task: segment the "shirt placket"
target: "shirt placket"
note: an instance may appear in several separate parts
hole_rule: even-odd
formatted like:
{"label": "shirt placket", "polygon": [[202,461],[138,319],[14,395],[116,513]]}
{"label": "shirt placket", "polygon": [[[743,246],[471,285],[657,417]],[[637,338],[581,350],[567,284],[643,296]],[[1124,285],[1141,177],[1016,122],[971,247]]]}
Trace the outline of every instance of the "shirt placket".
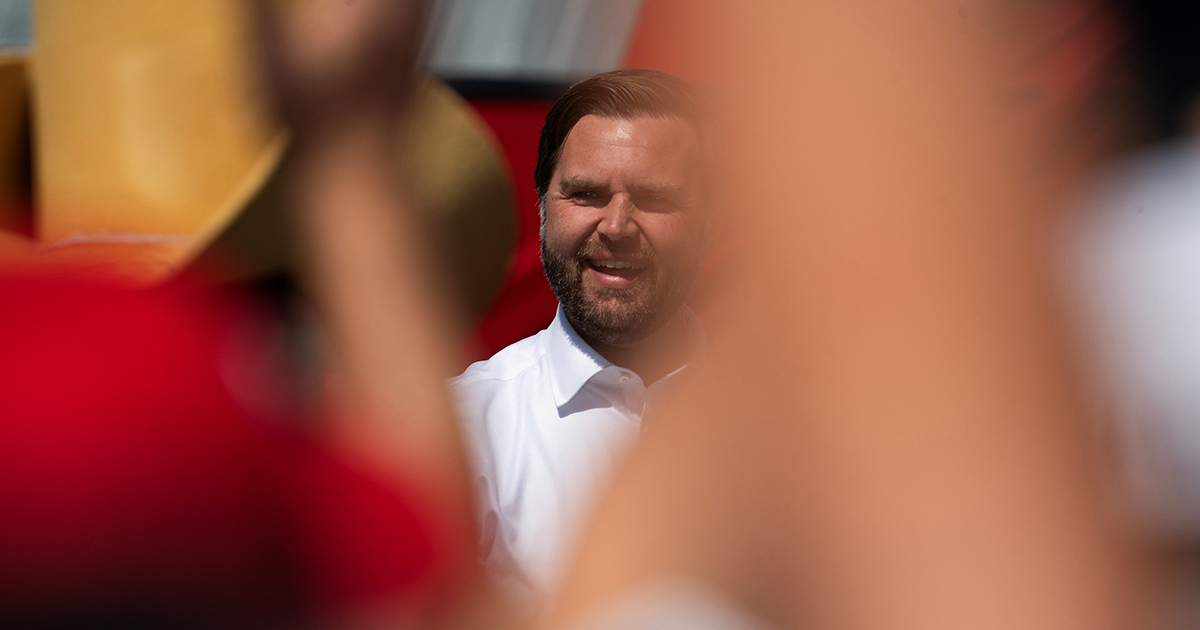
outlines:
{"label": "shirt placket", "polygon": [[600,376],[614,403],[618,405],[625,414],[640,423],[643,411],[646,388],[638,375],[629,370],[613,366],[606,369]]}

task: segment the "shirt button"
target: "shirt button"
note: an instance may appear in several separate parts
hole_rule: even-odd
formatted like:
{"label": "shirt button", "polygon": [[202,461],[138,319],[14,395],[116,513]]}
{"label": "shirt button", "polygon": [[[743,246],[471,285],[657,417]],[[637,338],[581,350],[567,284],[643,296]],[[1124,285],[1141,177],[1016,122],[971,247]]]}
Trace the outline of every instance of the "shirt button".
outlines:
{"label": "shirt button", "polygon": [[630,378],[629,374],[623,373],[619,376],[618,380],[621,384],[625,384],[629,383],[630,379]]}

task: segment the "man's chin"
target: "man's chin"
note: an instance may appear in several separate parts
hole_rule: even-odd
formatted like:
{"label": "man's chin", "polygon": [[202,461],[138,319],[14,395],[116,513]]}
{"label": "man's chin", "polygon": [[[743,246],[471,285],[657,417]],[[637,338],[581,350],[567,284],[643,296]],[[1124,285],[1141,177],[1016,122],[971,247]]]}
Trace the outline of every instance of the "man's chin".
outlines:
{"label": "man's chin", "polygon": [[555,266],[547,265],[548,277],[572,326],[586,341],[611,346],[629,346],[649,337],[678,310],[681,304],[671,304],[675,300],[662,300],[660,295],[662,283],[656,279],[627,288],[599,287],[585,273],[569,278],[563,273],[553,273]]}
{"label": "man's chin", "polygon": [[567,313],[583,336],[607,345],[616,346],[631,345],[649,336],[659,327],[658,314],[651,312],[643,305],[611,304],[612,300],[607,300],[608,304],[603,302],[587,304],[579,313]]}
{"label": "man's chin", "polygon": [[578,331],[589,344],[598,344],[609,347],[624,347],[633,346],[644,339],[649,335],[642,329],[637,327],[623,328],[588,326],[585,322],[582,326],[586,329]]}

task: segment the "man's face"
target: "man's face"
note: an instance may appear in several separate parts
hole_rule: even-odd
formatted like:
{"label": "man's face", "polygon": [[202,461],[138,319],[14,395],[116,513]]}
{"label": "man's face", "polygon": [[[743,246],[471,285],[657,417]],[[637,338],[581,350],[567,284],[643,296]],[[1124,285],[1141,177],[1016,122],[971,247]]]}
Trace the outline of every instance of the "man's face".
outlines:
{"label": "man's face", "polygon": [[699,178],[700,148],[695,130],[680,119],[640,117],[625,120],[590,116],[581,118],[568,134],[546,195],[542,231],[542,259],[552,287],[572,325],[586,337],[610,345],[628,345],[654,332],[674,315],[694,288],[703,257],[707,225]]}

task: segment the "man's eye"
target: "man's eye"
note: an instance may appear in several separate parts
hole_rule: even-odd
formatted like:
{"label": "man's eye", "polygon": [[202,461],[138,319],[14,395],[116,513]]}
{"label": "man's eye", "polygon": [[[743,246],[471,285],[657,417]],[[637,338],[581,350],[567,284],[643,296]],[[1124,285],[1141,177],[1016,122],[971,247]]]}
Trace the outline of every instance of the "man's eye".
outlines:
{"label": "man's eye", "polygon": [[591,191],[579,191],[570,194],[568,198],[576,200],[585,201],[598,199],[598,195]]}
{"label": "man's eye", "polygon": [[640,198],[638,205],[648,208],[659,208],[663,209],[677,206],[673,199],[666,197],[651,195]]}

